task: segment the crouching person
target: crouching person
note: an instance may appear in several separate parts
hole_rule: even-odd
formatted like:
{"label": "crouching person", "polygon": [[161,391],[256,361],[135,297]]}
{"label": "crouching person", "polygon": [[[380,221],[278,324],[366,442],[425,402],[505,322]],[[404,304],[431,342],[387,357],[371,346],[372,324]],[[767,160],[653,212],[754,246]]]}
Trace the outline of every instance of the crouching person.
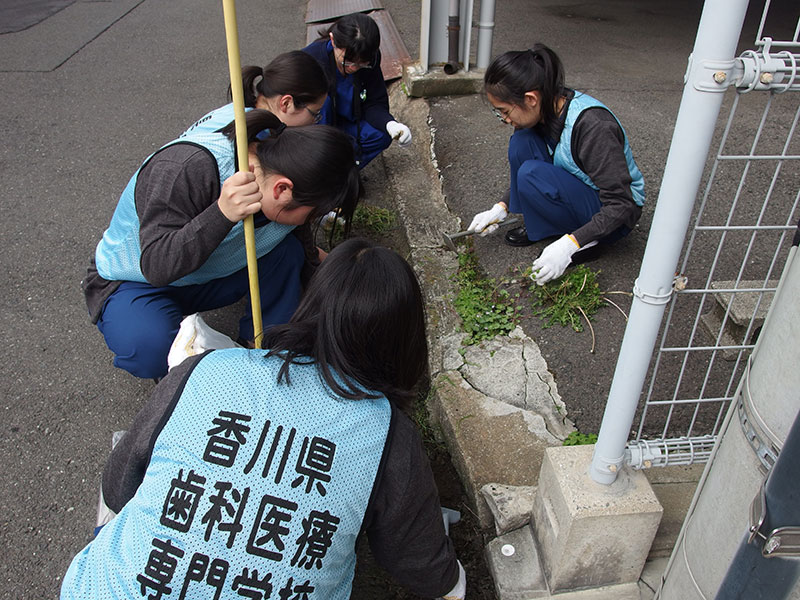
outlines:
{"label": "crouching person", "polygon": [[112,453],[103,475],[103,492],[107,505],[118,514],[72,562],[62,584],[61,598],[251,598],[344,600],[350,597],[359,533],[366,532],[375,560],[403,585],[423,597],[464,598],[465,577],[444,527],[435,483],[416,428],[400,409],[410,406],[428,361],[421,292],[411,267],[394,252],[357,238],[339,245],[320,266],[291,320],[267,331],[264,350],[218,350],[188,359],[165,377]]}

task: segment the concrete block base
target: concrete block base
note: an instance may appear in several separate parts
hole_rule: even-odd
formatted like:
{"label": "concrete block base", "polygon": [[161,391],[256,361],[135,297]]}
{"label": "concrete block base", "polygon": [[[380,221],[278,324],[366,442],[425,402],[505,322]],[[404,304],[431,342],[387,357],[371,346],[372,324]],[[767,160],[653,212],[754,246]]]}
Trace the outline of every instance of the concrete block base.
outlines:
{"label": "concrete block base", "polygon": [[638,583],[629,583],[551,594],[542,570],[532,530],[528,525],[494,539],[486,545],[486,553],[487,563],[494,580],[498,600],[532,600],[541,599],[564,600],[641,600],[642,594]]}
{"label": "concrete block base", "polygon": [[531,528],[528,525],[498,537],[488,543],[486,547],[487,564],[495,583],[498,600],[524,600],[549,597],[549,592],[540,563]]}
{"label": "concrete block base", "polygon": [[405,86],[405,92],[411,97],[430,97],[452,95],[462,95],[478,93],[483,89],[484,69],[473,69],[466,72],[461,70],[451,75],[446,74],[441,67],[432,66],[426,73],[419,65],[411,65],[406,67],[403,76],[403,82]]}
{"label": "concrete block base", "polygon": [[588,474],[594,446],[547,447],[543,460],[538,482],[538,492],[534,501],[533,524],[537,543],[541,552],[543,569],[552,593],[637,582],[641,573],[660,521],[663,510],[643,473],[624,467],[613,484],[606,486],[594,482]]}

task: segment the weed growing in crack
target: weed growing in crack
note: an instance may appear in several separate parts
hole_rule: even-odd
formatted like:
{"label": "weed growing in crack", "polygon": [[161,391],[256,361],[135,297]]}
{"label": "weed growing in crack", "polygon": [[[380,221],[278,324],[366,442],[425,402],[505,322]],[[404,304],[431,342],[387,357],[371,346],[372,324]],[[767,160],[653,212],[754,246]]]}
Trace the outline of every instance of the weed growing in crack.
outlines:
{"label": "weed growing in crack", "polygon": [[573,431],[565,438],[562,445],[567,446],[584,445],[595,444],[598,438],[597,434],[589,433],[591,434],[585,434],[578,431]]}
{"label": "weed growing in crack", "polygon": [[499,287],[495,280],[482,277],[479,270],[477,258],[472,248],[468,248],[458,256],[459,264],[458,270],[453,276],[457,289],[454,306],[461,319],[463,329],[469,336],[463,341],[464,345],[470,345],[502,335],[510,333],[518,322],[518,311],[508,291]]}

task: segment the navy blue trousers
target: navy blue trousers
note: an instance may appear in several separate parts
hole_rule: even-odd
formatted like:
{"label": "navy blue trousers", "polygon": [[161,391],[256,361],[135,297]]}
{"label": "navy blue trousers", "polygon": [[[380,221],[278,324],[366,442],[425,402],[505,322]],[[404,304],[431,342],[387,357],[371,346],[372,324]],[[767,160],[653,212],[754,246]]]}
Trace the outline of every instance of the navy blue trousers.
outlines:
{"label": "navy blue trousers", "polygon": [[[163,377],[167,372],[167,355],[184,316],[228,306],[249,295],[249,281],[247,267],[229,276],[194,285],[155,287],[147,283],[123,282],[107,300],[97,324],[114,356],[114,365],[137,377],[146,378]],[[258,271],[263,325],[265,329],[270,325],[287,322],[298,306],[301,290],[300,273],[304,260],[302,245],[296,237],[290,234],[270,252],[258,260]],[[248,300],[248,309],[239,326],[239,335],[246,340],[253,340],[253,322]]]}
{"label": "navy blue trousers", "polygon": [[573,232],[591,220],[601,207],[598,192],[567,171],[554,165],[545,140],[531,129],[518,129],[512,136],[509,143],[508,156],[510,171],[510,201],[509,212],[522,213],[529,240],[536,241]]}

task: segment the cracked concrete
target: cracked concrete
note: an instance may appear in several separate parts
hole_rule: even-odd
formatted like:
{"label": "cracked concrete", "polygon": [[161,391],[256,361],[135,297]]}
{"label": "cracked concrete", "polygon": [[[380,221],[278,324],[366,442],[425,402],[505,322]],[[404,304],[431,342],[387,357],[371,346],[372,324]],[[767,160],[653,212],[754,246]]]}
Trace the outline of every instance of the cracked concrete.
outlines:
{"label": "cracked concrete", "polygon": [[494,519],[479,489],[489,483],[518,486],[535,485],[545,447],[559,444],[574,428],[567,415],[555,381],[536,343],[517,328],[511,334],[471,346],[462,346],[465,335],[460,332],[460,320],[452,305],[455,288],[451,278],[457,267],[457,254],[442,248],[442,231],[460,231],[460,220],[449,211],[442,190],[441,176],[437,166],[435,147],[435,129],[430,127],[428,103],[421,99],[408,99],[396,84],[390,90],[390,101],[395,115],[415,131],[411,152],[391,146],[386,152],[385,168],[409,242],[411,262],[421,282],[426,302],[430,353],[429,364],[432,383],[429,411],[442,430],[457,469],[482,527],[491,528]]}

